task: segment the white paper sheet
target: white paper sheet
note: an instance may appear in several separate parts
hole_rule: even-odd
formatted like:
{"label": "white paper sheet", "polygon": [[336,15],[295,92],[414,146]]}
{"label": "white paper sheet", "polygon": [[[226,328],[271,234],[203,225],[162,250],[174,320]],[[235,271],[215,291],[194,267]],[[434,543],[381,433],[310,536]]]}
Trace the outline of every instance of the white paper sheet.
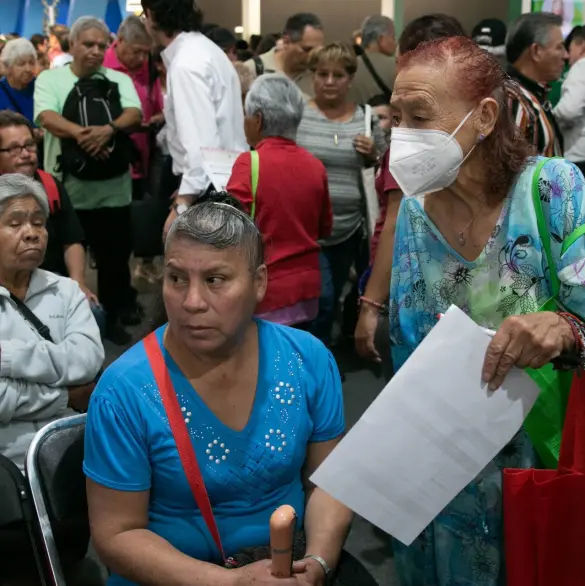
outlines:
{"label": "white paper sheet", "polygon": [[231,151],[218,149],[202,148],[201,152],[206,172],[210,178],[214,186],[217,191],[224,191],[230,179],[235,162],[241,153],[236,151]]}
{"label": "white paper sheet", "polygon": [[458,308],[452,308],[439,322],[353,428],[311,478],[314,483],[357,513],[408,546],[463,488],[473,480],[518,431],[537,398],[539,390],[527,374],[516,368],[510,373],[501,389],[491,394],[481,380],[481,372],[490,337]]}

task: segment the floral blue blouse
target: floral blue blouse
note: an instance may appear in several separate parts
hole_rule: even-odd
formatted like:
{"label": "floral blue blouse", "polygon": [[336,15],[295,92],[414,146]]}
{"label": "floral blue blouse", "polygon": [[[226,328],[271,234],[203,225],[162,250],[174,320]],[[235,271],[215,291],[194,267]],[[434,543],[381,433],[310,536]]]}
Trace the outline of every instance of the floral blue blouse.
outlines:
{"label": "floral blue blouse", "polygon": [[[395,368],[401,366],[436,323],[438,315],[455,303],[480,325],[496,330],[508,316],[536,312],[550,297],[547,262],[539,235],[532,197],[533,171],[539,160],[533,158],[519,177],[505,201],[496,226],[485,248],[475,261],[467,261],[454,251],[424,211],[424,197],[404,197],[397,220],[390,297],[390,324]],[[463,491],[409,548],[396,543],[396,558],[402,586],[466,586],[470,585],[495,586],[504,584],[501,514],[501,468],[506,467],[530,467],[539,463],[526,435],[521,431],[510,445]],[[540,195],[551,238],[553,256],[561,285],[560,299],[572,310],[581,315],[585,313],[585,239],[579,239],[561,256],[562,241],[585,221],[584,177],[574,165],[562,159],[551,159],[543,166],[539,180]]]}

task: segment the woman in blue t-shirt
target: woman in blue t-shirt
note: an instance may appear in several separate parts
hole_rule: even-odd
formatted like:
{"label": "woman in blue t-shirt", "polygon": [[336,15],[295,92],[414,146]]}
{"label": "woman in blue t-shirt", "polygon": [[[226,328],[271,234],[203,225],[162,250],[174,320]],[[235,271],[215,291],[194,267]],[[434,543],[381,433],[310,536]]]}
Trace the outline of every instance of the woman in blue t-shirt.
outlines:
{"label": "woman in blue t-shirt", "polygon": [[0,58],[5,69],[5,77],[0,80],[0,110],[12,110],[25,116],[30,122],[34,123],[33,100],[37,62],[37,54],[33,44],[25,38],[18,38],[7,42],[2,51]]}
{"label": "woman in blue t-shirt", "polygon": [[[329,570],[337,565],[352,516],[352,512],[306,480],[340,440],[345,428],[340,377],[333,357],[320,342],[307,333],[252,318],[266,291],[267,277],[260,234],[251,219],[238,208],[238,202],[224,195],[202,201],[182,214],[173,224],[166,242],[163,296],[169,323],[158,329],[152,346],[142,341],[127,352],[104,373],[92,398],[87,421],[84,470],[88,478],[88,498],[93,540],[100,556],[113,573],[109,586],[136,584],[230,586],[254,584],[269,586],[322,586]],[[269,562],[258,562],[235,570],[219,567],[220,553],[191,492],[147,354],[154,347],[162,351],[178,403],[179,423],[187,427],[227,557],[247,548],[269,544],[269,516],[282,504],[292,505],[306,534],[306,560],[295,565],[292,579],[272,578]]]}

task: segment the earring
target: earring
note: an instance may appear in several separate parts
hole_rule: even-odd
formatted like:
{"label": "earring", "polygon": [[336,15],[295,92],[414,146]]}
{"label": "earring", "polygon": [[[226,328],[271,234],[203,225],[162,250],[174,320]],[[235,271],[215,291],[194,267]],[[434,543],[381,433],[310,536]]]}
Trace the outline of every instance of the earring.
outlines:
{"label": "earring", "polygon": [[480,143],[484,141],[486,137],[485,136],[484,134],[480,134],[478,138],[478,142]]}

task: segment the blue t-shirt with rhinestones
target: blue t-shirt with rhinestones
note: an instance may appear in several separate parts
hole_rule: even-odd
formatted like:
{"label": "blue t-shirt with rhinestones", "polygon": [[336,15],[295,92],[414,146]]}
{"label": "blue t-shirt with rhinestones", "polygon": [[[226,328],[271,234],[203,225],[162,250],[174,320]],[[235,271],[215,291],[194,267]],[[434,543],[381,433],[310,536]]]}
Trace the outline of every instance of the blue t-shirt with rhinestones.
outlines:
{"label": "blue t-shirt with rhinestones", "polygon": [[[316,339],[305,332],[258,320],[259,351],[260,355],[256,395],[249,421],[242,431],[237,432],[223,424],[211,411],[183,375],[162,344],[164,326],[156,332],[189,430],[227,556],[244,548],[269,544],[269,517],[278,506],[288,504],[294,507],[302,524],[304,513],[304,492],[300,476],[309,443],[332,440],[342,434],[345,428],[341,384],[336,364],[330,352]],[[86,475],[95,482],[111,489],[128,492],[150,490],[149,529],[189,556],[205,561],[218,561],[219,553],[192,497],[142,341],[109,367],[101,378],[91,400],[87,418],[84,470]],[[114,575],[110,579],[109,586],[130,585],[128,581]]]}

